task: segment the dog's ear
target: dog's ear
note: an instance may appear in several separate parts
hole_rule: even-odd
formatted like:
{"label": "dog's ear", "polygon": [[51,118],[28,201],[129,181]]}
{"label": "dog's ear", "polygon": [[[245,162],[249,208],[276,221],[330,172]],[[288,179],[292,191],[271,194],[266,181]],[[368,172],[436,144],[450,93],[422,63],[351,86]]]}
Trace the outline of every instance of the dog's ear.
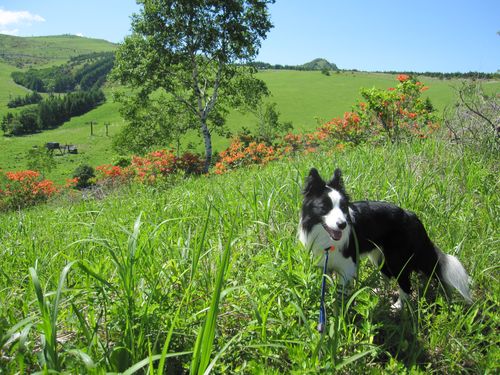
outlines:
{"label": "dog's ear", "polygon": [[336,168],[334,172],[334,174],[332,178],[326,185],[338,191],[342,191],[343,192],[345,191],[344,186],[341,169],[337,168]]}
{"label": "dog's ear", "polygon": [[318,169],[312,168],[310,171],[308,176],[305,182],[305,185],[303,190],[303,194],[304,196],[308,196],[318,194],[322,192],[325,188],[326,184],[324,180],[322,179],[317,170]]}

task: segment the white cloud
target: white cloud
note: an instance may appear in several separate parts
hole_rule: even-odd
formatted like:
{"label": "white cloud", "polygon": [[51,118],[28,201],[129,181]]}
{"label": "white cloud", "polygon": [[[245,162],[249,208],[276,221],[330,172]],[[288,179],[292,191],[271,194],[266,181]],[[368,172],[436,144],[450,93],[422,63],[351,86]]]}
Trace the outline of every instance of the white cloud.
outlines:
{"label": "white cloud", "polygon": [[19,29],[0,29],[0,34],[11,35],[18,35],[19,33]]}
{"label": "white cloud", "polygon": [[79,37],[84,37],[84,34],[82,33],[76,33],[75,35]]}
{"label": "white cloud", "polygon": [[45,20],[44,18],[36,14],[33,14],[28,11],[11,11],[0,9],[0,26],[14,25],[21,24],[30,24],[33,22],[44,22]]}

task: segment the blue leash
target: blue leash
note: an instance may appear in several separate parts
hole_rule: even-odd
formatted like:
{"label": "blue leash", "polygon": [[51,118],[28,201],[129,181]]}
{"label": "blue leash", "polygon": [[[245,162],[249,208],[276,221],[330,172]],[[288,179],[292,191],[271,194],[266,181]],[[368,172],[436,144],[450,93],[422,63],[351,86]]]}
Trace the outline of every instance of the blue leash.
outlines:
{"label": "blue leash", "polygon": [[326,313],[324,304],[324,300],[326,287],[326,280],[327,268],[329,252],[332,248],[328,248],[326,249],[325,250],[325,263],[324,263],[322,279],[321,292],[320,307],[319,322],[317,328],[317,329],[319,333],[323,333],[326,325]]}

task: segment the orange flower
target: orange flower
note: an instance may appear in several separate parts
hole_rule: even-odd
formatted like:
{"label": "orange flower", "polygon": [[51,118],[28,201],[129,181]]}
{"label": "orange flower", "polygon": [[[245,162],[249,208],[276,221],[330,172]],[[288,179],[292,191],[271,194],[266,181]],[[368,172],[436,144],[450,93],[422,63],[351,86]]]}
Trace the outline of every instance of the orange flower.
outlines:
{"label": "orange flower", "polygon": [[401,82],[405,82],[405,81],[409,80],[410,76],[405,74],[400,74],[397,76],[397,80]]}

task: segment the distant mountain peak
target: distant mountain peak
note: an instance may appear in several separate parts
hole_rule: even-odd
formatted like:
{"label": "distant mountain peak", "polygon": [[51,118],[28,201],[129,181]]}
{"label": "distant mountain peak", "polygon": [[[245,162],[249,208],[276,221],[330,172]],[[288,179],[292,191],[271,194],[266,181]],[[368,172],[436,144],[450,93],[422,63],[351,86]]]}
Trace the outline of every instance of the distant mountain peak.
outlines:
{"label": "distant mountain peak", "polygon": [[306,70],[321,70],[326,69],[335,71],[339,70],[335,63],[331,63],[327,60],[323,58],[317,58],[315,59],[302,65],[301,67],[302,67]]}

